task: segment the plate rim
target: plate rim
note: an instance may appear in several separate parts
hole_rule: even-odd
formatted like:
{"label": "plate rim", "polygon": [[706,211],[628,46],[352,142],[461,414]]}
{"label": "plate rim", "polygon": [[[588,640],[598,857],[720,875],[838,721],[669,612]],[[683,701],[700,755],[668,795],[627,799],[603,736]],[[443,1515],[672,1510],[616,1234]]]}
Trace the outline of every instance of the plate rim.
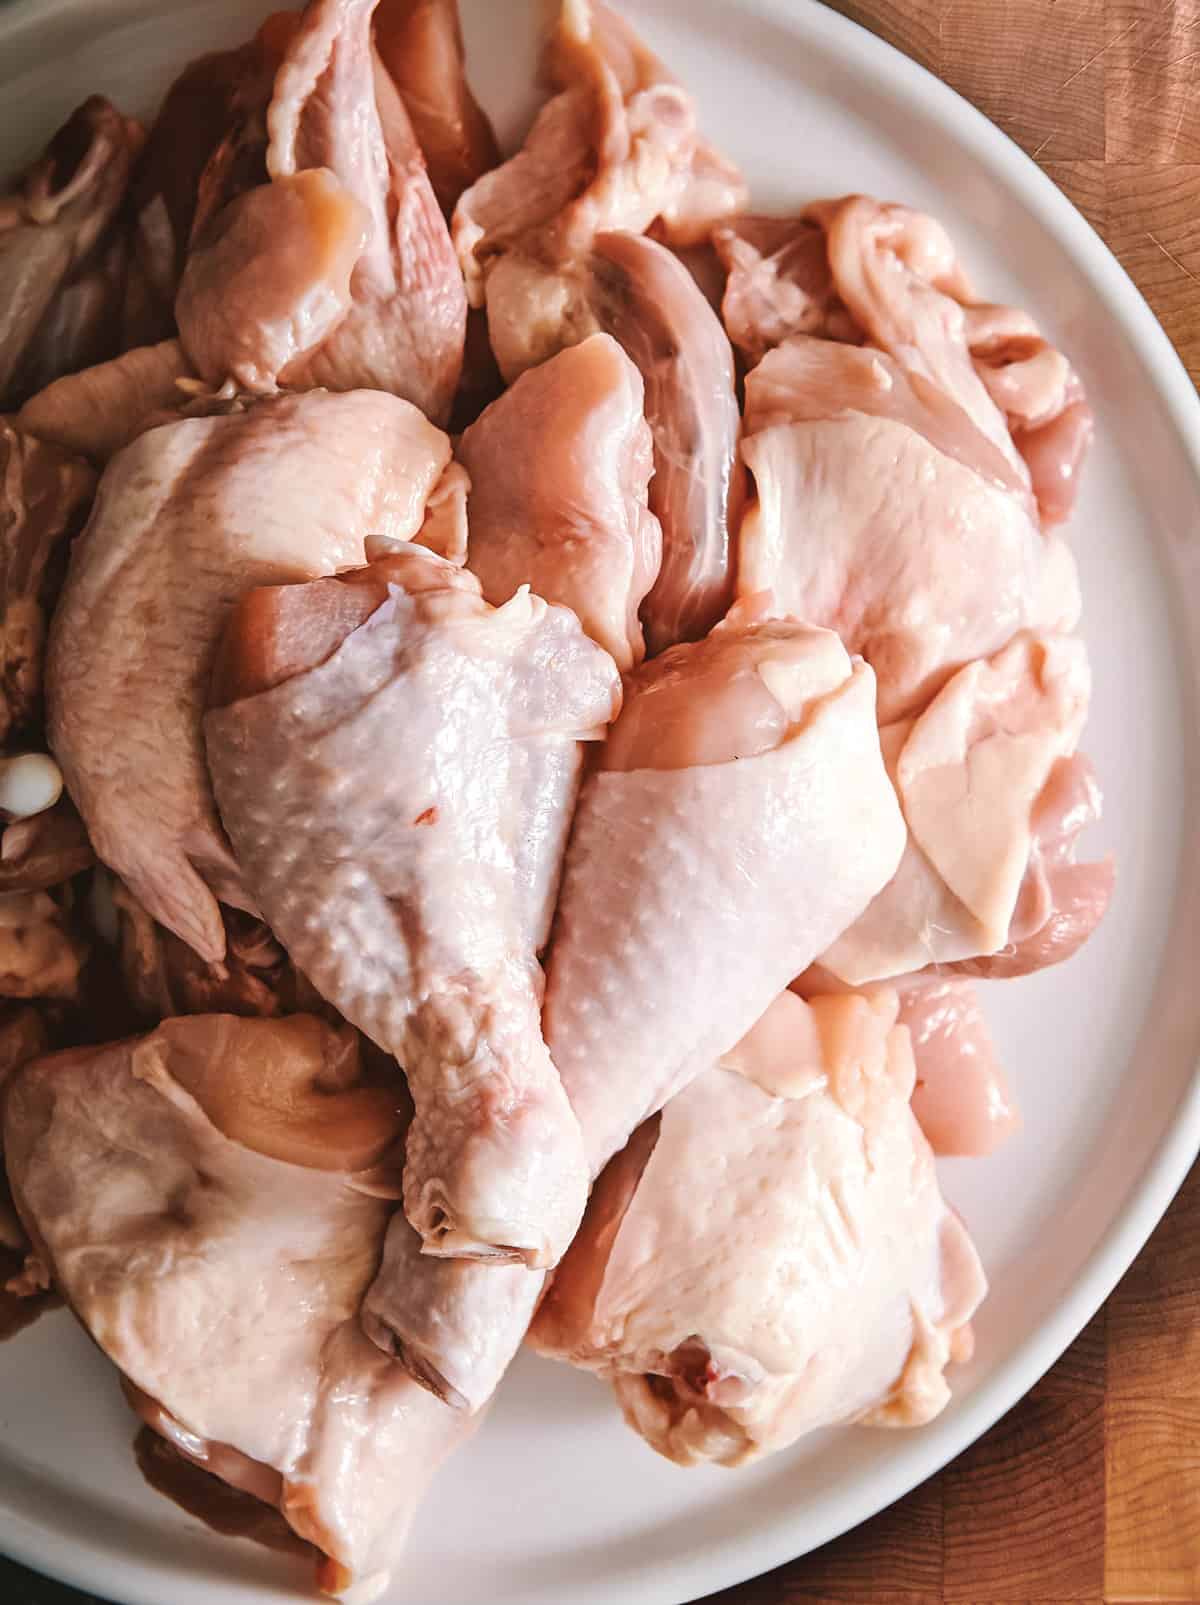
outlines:
{"label": "plate rim", "polygon": [[[874,77],[898,103],[919,100],[924,111],[954,126],[955,142],[1007,189],[1064,251],[1122,330],[1170,418],[1177,446],[1189,463],[1200,502],[1200,397],[1179,355],[1132,278],[1077,208],[1030,156],[973,104],[921,63],[860,23],[817,0],[732,0],[732,5],[799,37],[809,36],[858,75]],[[763,1575],[851,1531],[926,1481],[973,1444],[1026,1395],[1094,1316],[1148,1241],[1200,1153],[1200,1068],[1198,1061],[1124,1205],[1053,1310],[940,1427],[923,1428],[931,1452],[917,1481],[902,1464],[874,1477],[870,1496],[849,1524],[833,1516],[795,1548],[789,1520],[780,1520],[705,1555],[704,1594]],[[102,1549],[0,1508],[0,1552],[52,1579],[95,1594],[97,1588],[122,1605],[161,1605],[160,1586],[137,1556],[109,1562]],[[33,44],[87,23],[91,0],[14,0],[0,20],[0,43]],[[635,1592],[621,1591],[629,1605],[686,1605],[679,1565],[673,1560],[641,1568]],[[144,16],[154,0],[114,0],[111,24]],[[1184,688],[1194,702],[1200,687],[1194,648],[1186,640]],[[187,1599],[199,1599],[196,1580],[176,1579]],[[114,1565],[143,1575],[121,1576]]]}

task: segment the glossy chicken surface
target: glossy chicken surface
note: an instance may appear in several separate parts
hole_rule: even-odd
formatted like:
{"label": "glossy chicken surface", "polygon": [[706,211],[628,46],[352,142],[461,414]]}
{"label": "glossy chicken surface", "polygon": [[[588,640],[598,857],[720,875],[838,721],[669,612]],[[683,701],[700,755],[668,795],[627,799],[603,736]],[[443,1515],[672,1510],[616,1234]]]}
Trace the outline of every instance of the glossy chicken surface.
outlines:
{"label": "glossy chicken surface", "polygon": [[660,571],[662,531],[647,502],[652,469],[651,436],[643,411],[644,388],[639,373],[613,339],[599,333],[525,374],[464,433],[456,453],[471,478],[468,567],[479,578],[486,601],[500,606],[524,583],[547,601],[572,608],[591,638],[606,649],[622,672],[641,661],[645,649],[638,611]]}
{"label": "glossy chicken surface", "polygon": [[970,1318],[986,1286],[967,1232],[940,1196],[930,1152],[908,1107],[914,1072],[907,1031],[896,1027],[897,998],[883,991],[870,998],[825,998],[807,1004],[784,992],[741,1043],[691,1080],[607,1167],[594,1190],[585,1222],[535,1319],[530,1339],[540,1352],[586,1367],[611,1381],[626,1419],[657,1451],[681,1463],[740,1464],[831,1423],[914,1424],[936,1416],[950,1395],[942,1373],[949,1360],[970,1352]]}
{"label": "glossy chicken surface", "polygon": [[[585,637],[574,615],[523,590],[498,609],[485,603],[473,576],[416,547],[400,547],[357,574],[293,594],[310,636],[287,676],[257,692],[234,680],[206,722],[208,757],[221,814],[254,897],[297,963],[342,1013],[404,1065],[417,1110],[407,1149],[405,1208],[428,1253],[554,1264],[577,1226],[588,1183],[579,1131],[540,1031],[542,976],[536,955],[544,941],[585,740],[600,736],[620,701],[613,660]],[[233,661],[256,651],[260,625],[249,607],[234,615],[226,650]],[[344,606],[346,590],[362,608],[361,623],[341,612],[319,643],[316,624]],[[281,613],[266,632],[291,639]]]}
{"label": "glossy chicken surface", "polygon": [[321,386],[336,390],[375,387],[411,400],[438,423],[447,420],[461,369],[466,311],[462,278],[402,97],[375,53],[371,22],[379,0],[312,0],[284,46],[266,112],[265,180],[237,194],[196,232],[175,304],[184,348],[200,374],[216,387],[229,378],[253,392]]}
{"label": "glossy chicken surface", "polygon": [[49,645],[47,689],[50,741],[100,857],[124,878],[147,909],[209,960],[221,959],[225,939],[215,899],[253,907],[214,812],[199,732],[212,656],[228,611],[241,593],[257,584],[308,577],[362,560],[364,538],[373,531],[404,539],[418,532],[428,496],[449,459],[449,441],[408,404],[376,392],[318,393],[261,402],[229,416],[186,420],[147,432],[113,460],[102,479],[91,520],[76,546]]}
{"label": "glossy chicken surface", "polygon": [[368,1600],[382,1591],[419,1497],[437,1465],[469,1427],[380,1354],[359,1332],[356,1307],[375,1264],[389,1209],[386,1180],[403,1129],[388,1090],[363,1082],[353,1037],[302,1015],[281,1022],[212,1015],[168,1022],[146,1038],[49,1056],[25,1067],[9,1082],[4,1125],[5,1149],[17,1206],[35,1250],[89,1332],[131,1385],[139,1409],[181,1452],[280,1508],[293,1529],[323,1552],[318,1578],[327,1592]]}

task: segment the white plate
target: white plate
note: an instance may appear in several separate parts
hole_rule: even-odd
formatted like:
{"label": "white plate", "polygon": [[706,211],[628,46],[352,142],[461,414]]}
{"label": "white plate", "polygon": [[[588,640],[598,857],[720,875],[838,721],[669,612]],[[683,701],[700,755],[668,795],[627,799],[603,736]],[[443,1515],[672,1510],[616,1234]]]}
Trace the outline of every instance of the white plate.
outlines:
{"label": "white plate", "polygon": [[[1098,415],[1098,442],[1074,525],[1095,674],[1094,710],[1086,741],[1106,789],[1106,818],[1087,846],[1119,855],[1118,892],[1104,927],[1067,967],[989,989],[988,1007],[1026,1116],[1026,1131],[991,1160],[945,1163],[945,1187],[970,1224],[992,1278],[973,1364],[955,1377],[955,1402],[931,1428],[907,1434],[854,1430],[825,1434],[749,1471],[679,1471],[623,1428],[606,1390],[589,1378],[532,1358],[519,1362],[479,1439],[442,1475],[421,1517],[390,1605],[612,1605],[676,1605],[776,1565],[835,1536],[898,1497],[959,1452],[1026,1391],[1095,1311],[1154,1226],[1200,1145],[1200,868],[1197,649],[1200,644],[1200,405],[1178,360],[1139,295],[1088,226],[1018,149],[943,85],[857,27],[805,0],[630,0],[628,10],[701,101],[706,131],[744,167],[760,207],[859,188],[927,207],[948,225],[988,296],[1028,306],[1080,366]],[[143,1486],[128,1449],[132,1430],[109,1369],[65,1314],[55,1314],[0,1351],[0,1547],[45,1571],[134,1605],[260,1605],[305,1585],[305,1574],[250,1544],[219,1539]],[[131,109],[145,109],[189,54],[238,39],[273,0],[19,0],[0,20],[0,158],[5,169],[30,152],[85,93],[100,89]],[[475,80],[509,140],[532,107],[532,0],[463,0]]]}

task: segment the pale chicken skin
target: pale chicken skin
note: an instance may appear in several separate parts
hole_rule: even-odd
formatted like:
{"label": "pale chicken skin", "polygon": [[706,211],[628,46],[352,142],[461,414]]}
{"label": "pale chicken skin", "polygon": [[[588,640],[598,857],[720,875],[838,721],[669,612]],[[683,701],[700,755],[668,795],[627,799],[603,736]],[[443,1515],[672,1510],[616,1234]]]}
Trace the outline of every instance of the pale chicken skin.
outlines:
{"label": "pale chicken skin", "polygon": [[934,219],[906,207],[853,195],[815,203],[793,219],[747,215],[728,219],[715,230],[713,241],[727,271],[722,311],[730,337],[752,363],[796,334],[867,345],[888,355],[911,375],[933,384],[990,439],[1033,494],[1042,524],[1055,525],[1070,516],[1094,427],[1082,384],[1066,358],[1043,338],[1033,320],[1021,310],[979,301],[947,234]]}
{"label": "pale chicken skin", "polygon": [[471,1427],[381,1355],[360,1333],[356,1314],[391,1210],[404,1127],[393,1093],[364,1080],[353,1035],[304,1016],[268,1022],[214,1015],[169,1021],[148,1037],[53,1055],[24,1066],[8,1087],[4,1125],[5,1150],[16,1206],[33,1242],[33,1264],[51,1276],[97,1344],[122,1372],[134,1407],[185,1456],[279,1508],[296,1533],[322,1551],[316,1579],[324,1591],[364,1602],[384,1591],[416,1506],[441,1460]]}
{"label": "pale chicken skin", "polygon": [[543,945],[585,740],[599,736],[619,705],[620,681],[609,655],[586,638],[574,615],[522,590],[500,609],[487,605],[473,576],[426,551],[403,546],[354,575],[295,593],[293,619],[266,620],[252,599],[231,622],[226,654],[231,663],[256,661],[260,639],[307,633],[304,651],[252,689],[235,675],[206,720],[208,758],[221,815],[262,912],[301,969],[342,1013],[404,1065],[417,1110],[406,1148],[405,1211],[430,1254],[554,1264],[576,1228],[586,1195],[587,1173],[579,1130],[539,1027],[542,977],[536,954]]}
{"label": "pale chicken skin", "polygon": [[[1098,809],[1098,794],[1072,762],[1091,694],[1085,646],[1075,637],[1020,636],[992,659],[980,659],[960,671],[914,721],[902,721],[881,730],[882,746],[908,826],[908,845],[895,877],[822,957],[821,965],[849,984],[861,984],[938,965],[979,960],[1020,945],[1058,918],[1057,897],[1075,901],[1075,838]],[[1077,903],[1073,925],[1078,947],[1103,912],[1112,878],[1108,866],[1091,866],[1094,896]],[[1060,922],[1047,950],[1070,951]]]}
{"label": "pale chicken skin", "polygon": [[257,584],[306,578],[362,561],[368,532],[405,539],[419,533],[427,499],[450,459],[449,440],[407,403],[381,393],[311,394],[259,402],[243,413],[177,422],[144,434],[113,460],[103,475],[91,519],[73,550],[67,581],[53,623],[46,662],[49,741],[100,857],[120,875],[150,912],[211,962],[221,959],[225,938],[216,898],[253,908],[216,816],[202,750],[201,723],[213,653],[229,609],[243,591]]}
{"label": "pale chicken skin", "polygon": [[572,608],[590,637],[607,650],[623,673],[642,660],[645,650],[638,610],[660,570],[662,539],[660,525],[647,504],[652,464],[651,436],[643,412],[644,387],[639,372],[612,338],[598,333],[525,374],[462,435],[456,454],[471,480],[468,566],[480,581],[486,601],[500,606],[524,583],[547,601]]}
{"label": "pale chicken skin", "polygon": [[738,589],[744,595],[771,588],[778,603],[808,620],[837,629],[849,648],[866,656],[879,678],[879,719],[883,724],[920,709],[958,667],[997,650],[1022,629],[1070,630],[1079,618],[1079,594],[1073,559],[1061,541],[1041,534],[1030,496],[1010,458],[931,382],[881,352],[796,335],[765,357],[747,378],[744,451],[759,497],[742,522],[738,558]]}
{"label": "pale chicken skin", "polygon": [[461,369],[467,304],[461,273],[401,96],[376,55],[371,22],[379,0],[312,0],[285,45],[266,113],[266,182],[247,188],[206,223],[200,219],[175,304],[182,344],[201,376],[218,386],[231,376],[241,388],[268,394],[276,387],[379,388],[411,400],[437,422],[447,420]]}
{"label": "pale chicken skin", "polygon": [[[903,844],[903,824],[879,752],[871,671],[851,661],[834,635],[740,608],[701,643],[673,648],[626,677],[626,701],[578,801],[549,957],[542,1027],[582,1131],[590,1177],[594,1178],[637,1126],[737,1041],[824,944],[824,932],[843,930],[896,867]],[[476,1407],[487,1398],[520,1343],[540,1288],[512,1276],[489,1284],[475,1267],[451,1284],[437,1281],[432,1270],[404,1281],[398,1297],[376,1283],[367,1298],[368,1331],[446,1394]],[[409,1245],[389,1235],[388,1258],[404,1269],[412,1262]]]}
{"label": "pale chicken skin", "polygon": [[897,999],[885,990],[869,998],[830,997],[807,1004],[785,991],[743,1041],[689,1083],[608,1167],[594,1191],[583,1226],[536,1316],[529,1339],[540,1352],[594,1371],[611,1382],[627,1422],[663,1455],[680,1463],[737,1465],[785,1447],[807,1432],[847,1420],[890,1426],[920,1425],[938,1414],[950,1397],[944,1367],[971,1351],[970,1319],[987,1287],[967,1231],[940,1195],[931,1153],[908,1106],[915,1073],[906,1030],[896,1026]]}

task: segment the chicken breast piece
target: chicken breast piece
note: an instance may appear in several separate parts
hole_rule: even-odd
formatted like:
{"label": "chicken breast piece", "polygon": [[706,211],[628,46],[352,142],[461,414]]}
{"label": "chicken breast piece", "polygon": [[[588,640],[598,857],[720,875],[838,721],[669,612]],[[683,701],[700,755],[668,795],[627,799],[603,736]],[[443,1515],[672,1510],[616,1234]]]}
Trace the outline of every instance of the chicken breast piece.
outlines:
{"label": "chicken breast piece", "polygon": [[430,181],[444,213],[449,217],[462,192],[501,161],[492,126],[470,90],[465,73],[465,54],[457,0],[381,0],[375,14],[375,43],[381,59],[400,92],[429,172]]}
{"label": "chicken breast piece", "polygon": [[[1066,812],[1058,763],[1073,756],[1087,712],[1090,676],[1084,644],[1075,638],[1021,635],[992,659],[980,659],[958,672],[915,721],[902,721],[881,731],[883,750],[908,824],[909,842],[897,874],[863,914],[820,959],[824,968],[853,985],[996,953],[1038,931],[1054,914],[1053,873],[1073,858],[1075,839],[1090,815],[1072,806],[1073,790],[1069,785]],[[1048,861],[1042,859],[1038,830],[1046,830]]]}
{"label": "chicken breast piece", "polygon": [[447,420],[462,364],[466,303],[461,274],[402,100],[374,51],[371,20],[379,0],[312,0],[298,25],[288,29],[267,113],[266,175],[271,180],[239,192],[210,219],[199,218],[176,306],[183,347],[203,378],[217,386],[230,376],[244,389],[268,394],[279,383],[291,388],[379,388],[411,400],[435,421]]}
{"label": "chicken breast piece", "polygon": [[205,721],[209,762],[221,814],[261,910],[297,964],[340,1011],[404,1066],[417,1110],[406,1150],[405,1211],[431,1254],[554,1264],[576,1228],[586,1195],[587,1175],[578,1128],[542,1037],[539,1018],[543,979],[535,954],[543,941],[585,741],[600,734],[619,704],[619,680],[610,657],[585,637],[574,615],[522,590],[498,610],[483,601],[475,577],[416,547],[402,547],[360,572],[326,584],[248,598],[232,619],[216,706]]}
{"label": "chicken breast piece", "polygon": [[637,370],[613,339],[599,333],[523,375],[464,432],[456,454],[472,480],[468,563],[489,603],[500,606],[524,584],[548,602],[572,608],[587,632],[625,672],[641,661],[645,651],[638,610],[660,569],[662,538],[658,521],[649,509],[647,488],[652,472],[651,436],[643,412],[643,383]]}
{"label": "chicken breast piece", "polygon": [[415,1508],[439,1462],[470,1429],[466,1419],[440,1404],[369,1344],[356,1324],[358,1303],[377,1261],[402,1127],[392,1091],[364,1082],[353,1037],[305,1016],[264,1022],[218,1015],[168,1021],[148,1037],[39,1058],[15,1073],[6,1098],[4,1141],[14,1198],[35,1250],[89,1333],[128,1380],[141,1413],[185,1455],[279,1507],[294,1530],[323,1552],[317,1580],[325,1591],[364,1601],[383,1591]]}
{"label": "chicken breast piece", "polygon": [[738,543],[738,590],[744,596],[770,588],[780,606],[839,632],[850,650],[861,652],[879,676],[879,721],[890,722],[923,707],[956,668],[999,649],[1022,629],[1071,630],[1079,617],[1078,583],[1072,558],[1060,540],[1043,536],[1034,518],[1032,500],[1006,455],[934,384],[877,351],[797,335],[769,354],[747,378],[744,452],[759,498],[744,518]]}
{"label": "chicken breast piece", "polygon": [[826,998],[807,1004],[784,992],[738,1047],[689,1083],[610,1165],[595,1188],[585,1221],[535,1319],[530,1338],[538,1351],[594,1371],[611,1381],[627,1422],[659,1452],[681,1464],[737,1465],[789,1445],[806,1432],[843,1421],[896,1426],[920,1425],[939,1413],[950,1396],[943,1369],[971,1347],[969,1321],[987,1286],[966,1230],[940,1195],[931,1155],[908,1106],[914,1075],[906,1030],[896,1027],[897,999],[883,991],[870,998]]}
{"label": "chicken breast piece", "polygon": [[95,95],[83,103],[56,134],[41,157],[0,202],[0,411],[12,409],[59,375],[112,355],[116,348],[124,270],[123,242],[116,236],[115,223],[144,134],[140,123],[122,116],[105,98]]}
{"label": "chicken breast piece", "polygon": [[90,522],[75,546],[46,659],[49,740],[100,858],[120,875],[150,912],[211,962],[221,959],[225,938],[216,899],[252,906],[214,811],[201,743],[200,724],[214,648],[233,601],[255,584],[306,578],[362,561],[369,531],[406,539],[419,531],[428,497],[450,457],[449,441],[406,402],[371,391],[340,394],[315,393],[260,402],[244,413],[178,422],[143,435],[113,460],[103,476]]}

